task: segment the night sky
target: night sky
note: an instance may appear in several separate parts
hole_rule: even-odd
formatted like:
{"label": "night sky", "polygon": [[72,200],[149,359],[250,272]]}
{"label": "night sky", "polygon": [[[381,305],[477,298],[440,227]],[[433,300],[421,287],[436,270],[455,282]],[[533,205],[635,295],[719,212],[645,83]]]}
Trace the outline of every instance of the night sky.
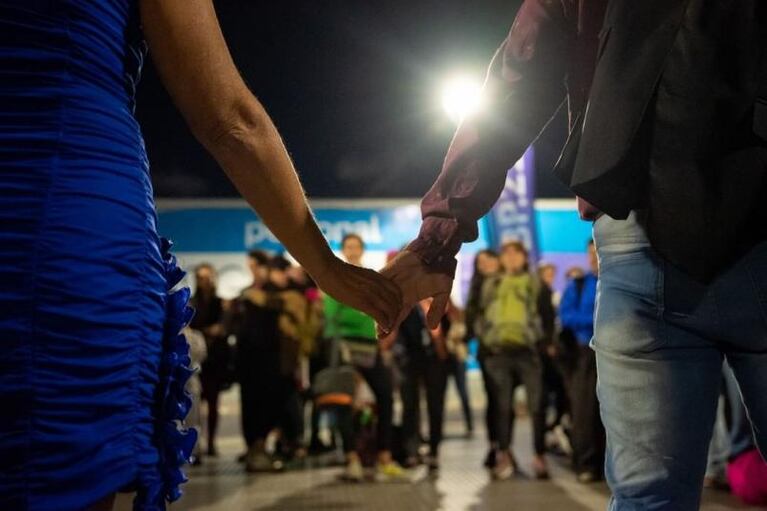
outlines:
{"label": "night sky", "polygon": [[[223,0],[215,2],[223,30],[240,72],[275,121],[296,164],[310,197],[414,197],[422,195],[434,180],[455,127],[442,110],[438,93],[443,80],[458,70],[482,78],[490,58],[507,33],[520,2],[516,0],[283,0],[279,1]],[[157,197],[221,197],[237,195],[217,165],[194,140],[158,80],[149,57],[139,92],[137,113],[145,135]],[[537,193],[539,197],[567,197],[567,190],[549,175],[566,133],[565,117],[561,114],[548,134],[536,145],[538,165]]]}

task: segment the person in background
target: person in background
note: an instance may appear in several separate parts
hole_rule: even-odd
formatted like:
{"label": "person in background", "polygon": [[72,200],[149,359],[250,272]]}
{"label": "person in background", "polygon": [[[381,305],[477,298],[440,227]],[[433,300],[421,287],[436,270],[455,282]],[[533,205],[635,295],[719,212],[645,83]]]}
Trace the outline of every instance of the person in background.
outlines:
{"label": "person in background", "polygon": [[556,265],[552,263],[543,261],[538,266],[538,274],[541,282],[545,284],[551,294],[551,300],[555,308],[558,308],[561,299],[561,295],[555,286],[557,273],[558,269]]}
{"label": "person in background", "polygon": [[279,397],[280,406],[276,424],[280,433],[275,462],[280,469],[285,460],[305,457],[305,449],[303,443],[303,405],[300,394],[303,379],[301,372],[306,340],[315,337],[320,327],[319,321],[311,321],[308,301],[301,289],[297,289],[290,277],[292,267],[289,261],[280,255],[271,259],[269,265],[268,283],[263,287],[266,294],[266,307],[274,310],[278,313],[277,322],[277,331],[279,342],[279,377],[269,389]]}
{"label": "person in background", "polygon": [[250,288],[262,289],[268,280],[268,263],[270,258],[264,251],[258,250],[252,250],[248,252],[247,259],[247,265],[252,277],[252,282]]}
{"label": "person in background", "polygon": [[[375,395],[378,416],[377,431],[377,446],[378,454],[376,478],[382,481],[406,479],[406,473],[393,459],[391,455],[393,418],[393,385],[391,369],[384,364],[384,360],[377,336],[375,321],[369,316],[355,309],[341,303],[329,296],[324,296],[325,338],[341,340],[342,348],[348,360],[365,380]],[[363,239],[357,234],[348,234],[342,239],[341,248],[344,259],[353,266],[361,267],[365,248]],[[362,480],[363,469],[359,458],[351,452],[347,458],[346,478],[352,480]]]}
{"label": "person in background", "polygon": [[605,432],[601,419],[596,390],[597,376],[596,355],[589,345],[594,333],[594,315],[599,266],[595,243],[590,239],[588,246],[589,272],[582,277],[573,279],[566,288],[560,306],[560,316],[563,329],[569,330],[577,342],[572,355],[572,373],[569,379],[571,409],[573,421],[572,430],[573,461],[578,480],[583,483],[589,483],[602,478],[605,455]]}
{"label": "person in background", "polygon": [[538,304],[538,280],[530,273],[527,249],[522,243],[513,241],[503,244],[500,260],[504,270],[503,275],[488,279],[483,286],[484,322],[482,341],[487,352],[484,362],[491,390],[489,397],[495,400],[496,414],[495,428],[498,441],[495,465],[491,472],[495,479],[504,480],[515,474],[515,464],[511,449],[513,430],[513,397],[515,388],[523,384],[527,392],[527,406],[533,422],[533,442],[534,446],[533,471],[536,478],[543,479],[549,477],[545,455],[545,418],[542,404],[542,377],[541,364],[537,346],[540,336]]}
{"label": "person in background", "polygon": [[280,346],[278,330],[279,311],[274,307],[267,306],[267,293],[262,289],[252,287],[244,290],[237,303],[238,309],[235,331],[238,352],[237,369],[241,389],[242,417],[242,428],[247,450],[246,454],[239,458],[245,463],[247,472],[258,472],[273,470],[273,461],[266,451],[266,440],[269,434],[277,425],[283,405],[278,393],[274,391],[280,380]]}
{"label": "person in background", "polygon": [[[264,251],[254,250],[247,254],[247,264],[252,276],[252,283],[240,293],[239,297],[233,302],[230,312],[227,316],[227,330],[236,336],[235,371],[240,387],[241,428],[246,450],[255,442],[255,426],[258,422],[257,416],[258,410],[259,380],[255,376],[254,370],[262,360],[263,354],[273,352],[262,348],[270,345],[269,336],[274,334],[275,315],[270,311],[256,305],[249,297],[258,295],[268,281],[268,265],[270,258]],[[238,458],[242,463],[246,461],[247,451]]]}
{"label": "person in background", "polygon": [[[402,376],[400,391],[403,406],[402,417],[403,440],[407,467],[411,469],[423,461],[432,472],[439,469],[439,447],[443,434],[444,411],[448,372],[448,355],[443,325],[432,331],[426,326],[425,312],[428,308],[428,301],[425,306],[420,304],[412,310],[400,327],[394,347],[395,357]],[[429,453],[425,460],[419,460],[419,450],[421,443],[421,390],[422,386],[425,390],[429,424]]]}
{"label": "person in background", "polygon": [[[323,341],[324,307],[321,293],[314,282],[302,267],[293,266],[288,270],[292,288],[300,292],[304,296],[306,305],[303,322],[299,326],[300,348],[301,352],[300,387],[302,391],[302,408],[307,404],[305,399],[316,374],[327,366],[327,355]],[[318,453],[325,449],[319,438],[319,414],[314,400],[309,400],[311,405],[310,436],[308,450]]]}
{"label": "person in background", "polygon": [[[199,369],[207,356],[207,347],[204,334],[189,327],[185,327],[182,332],[186,337],[190,347],[189,353],[191,361],[191,367],[196,370],[187,382],[186,389],[192,400],[192,406],[185,421],[186,425],[197,430],[201,430],[203,425],[201,407],[202,391],[202,387],[199,376]],[[192,452],[192,458],[191,463],[196,466],[202,464],[202,450],[199,441],[195,446]]]}
{"label": "person in background", "polygon": [[575,266],[568,268],[565,274],[565,278],[568,283],[572,281],[583,277],[586,273],[584,269],[578,266]]}
{"label": "person in background", "polygon": [[202,398],[207,402],[207,456],[217,456],[215,441],[219,417],[218,405],[220,392],[231,384],[231,380],[229,372],[232,354],[231,349],[227,341],[224,325],[224,312],[223,301],[217,296],[216,281],[216,272],[212,265],[204,263],[197,266],[195,270],[195,280],[196,290],[191,302],[196,312],[190,324],[190,328],[202,332],[205,337],[207,348],[207,356],[201,367]]}
{"label": "person in background", "polygon": [[541,338],[539,342],[543,348],[547,348],[552,345],[556,331],[557,315],[554,305],[553,290],[551,286],[551,281],[544,278],[545,275],[551,275],[550,266],[545,266],[537,271],[537,287],[538,291],[537,300],[538,300],[537,307],[541,330]]}
{"label": "person in background", "polygon": [[287,270],[287,275],[290,282],[290,286],[294,289],[303,292],[312,289],[316,289],[316,285],[311,278],[301,266],[291,265]]}
{"label": "person in background", "polygon": [[450,300],[445,316],[441,322],[442,332],[447,350],[448,356],[446,363],[448,372],[448,376],[452,376],[461,405],[464,421],[466,438],[473,438],[474,428],[474,421],[469,390],[467,383],[467,370],[466,363],[468,356],[468,345],[466,339],[466,326],[464,312],[457,308],[454,303]]}
{"label": "person in background", "polygon": [[558,443],[563,452],[570,454],[571,446],[562,426],[562,420],[569,408],[563,374],[558,366],[559,348],[557,340],[557,323],[556,298],[553,286],[556,278],[556,265],[545,263],[538,267],[540,290],[538,301],[538,309],[541,320],[542,336],[538,344],[542,365],[543,412],[546,417],[549,407],[554,409],[554,420],[547,425],[547,431],[554,432]]}
{"label": "person in background", "polygon": [[484,463],[485,468],[492,469],[495,465],[495,458],[498,447],[498,440],[495,427],[496,419],[495,399],[491,398],[492,388],[489,381],[484,363],[487,353],[482,340],[484,321],[484,315],[482,293],[483,287],[486,280],[497,276],[501,271],[501,264],[497,253],[489,248],[477,253],[474,260],[474,268],[470,284],[465,314],[466,333],[465,342],[467,343],[475,338],[479,340],[478,358],[487,400],[485,415],[485,422],[489,448]]}
{"label": "person in background", "polygon": [[242,422],[247,451],[243,458],[248,472],[264,472],[282,468],[283,461],[267,452],[266,443],[268,435],[282,425],[287,433],[287,438],[291,438],[296,427],[289,414],[295,402],[293,394],[295,383],[291,374],[293,355],[298,352],[298,348],[290,345],[292,340],[285,338],[284,329],[291,324],[293,318],[287,317],[285,300],[281,293],[289,291],[289,281],[285,271],[289,265],[285,259],[278,256],[266,260],[266,280],[261,287],[253,285],[245,289],[236,303],[237,307],[233,320],[233,330],[237,338],[238,356],[238,371],[242,396]]}

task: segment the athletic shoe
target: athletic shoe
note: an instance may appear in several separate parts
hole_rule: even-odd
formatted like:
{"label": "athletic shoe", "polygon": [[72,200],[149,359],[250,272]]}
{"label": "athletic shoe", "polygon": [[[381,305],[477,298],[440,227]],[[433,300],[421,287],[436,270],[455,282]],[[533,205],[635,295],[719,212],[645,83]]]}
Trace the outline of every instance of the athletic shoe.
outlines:
{"label": "athletic shoe", "polygon": [[500,481],[507,480],[514,476],[515,471],[510,455],[507,453],[498,453],[496,456],[496,463],[491,473],[493,478]]}
{"label": "athletic shoe", "polygon": [[570,439],[562,425],[557,425],[552,431],[559,447],[566,456],[572,456],[573,452],[572,443],[571,445]]}
{"label": "athletic shoe", "polygon": [[400,465],[393,461],[384,464],[378,463],[376,470],[376,481],[388,483],[411,482],[412,478]]}
{"label": "athletic shoe", "polygon": [[360,461],[357,459],[348,463],[345,468],[343,475],[343,479],[350,482],[361,482],[365,479],[364,469]]}
{"label": "athletic shoe", "polygon": [[258,449],[252,449],[248,454],[246,458],[246,472],[267,472],[275,469],[272,459],[267,454],[265,451]]}

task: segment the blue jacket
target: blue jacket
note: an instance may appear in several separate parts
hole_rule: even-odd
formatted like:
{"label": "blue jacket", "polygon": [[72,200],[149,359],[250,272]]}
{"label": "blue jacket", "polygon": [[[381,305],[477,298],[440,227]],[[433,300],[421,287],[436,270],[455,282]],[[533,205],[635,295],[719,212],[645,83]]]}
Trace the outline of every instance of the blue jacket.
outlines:
{"label": "blue jacket", "polygon": [[579,344],[586,345],[590,342],[594,332],[594,315],[596,295],[597,278],[594,274],[590,273],[583,277],[582,285],[574,280],[566,288],[560,304],[560,317],[563,328],[567,328],[573,331]]}

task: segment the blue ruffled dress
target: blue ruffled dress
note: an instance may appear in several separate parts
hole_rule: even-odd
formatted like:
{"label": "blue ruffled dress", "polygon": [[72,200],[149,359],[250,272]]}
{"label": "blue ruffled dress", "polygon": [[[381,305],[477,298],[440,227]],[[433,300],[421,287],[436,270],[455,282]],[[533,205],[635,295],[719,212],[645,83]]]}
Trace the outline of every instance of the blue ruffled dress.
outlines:
{"label": "blue ruffled dress", "polygon": [[187,307],[188,289],[172,291],[183,275],[169,252],[170,244],[158,237],[148,163],[140,130],[133,114],[134,91],[144,54],[136,0],[0,0],[0,511],[82,511],[111,493],[123,490],[136,491],[135,510],[156,511],[180,496],[179,485],[185,479],[180,468],[190,454],[196,435],[181,425],[190,404],[183,387],[190,374],[188,346],[180,331],[193,312]]}

